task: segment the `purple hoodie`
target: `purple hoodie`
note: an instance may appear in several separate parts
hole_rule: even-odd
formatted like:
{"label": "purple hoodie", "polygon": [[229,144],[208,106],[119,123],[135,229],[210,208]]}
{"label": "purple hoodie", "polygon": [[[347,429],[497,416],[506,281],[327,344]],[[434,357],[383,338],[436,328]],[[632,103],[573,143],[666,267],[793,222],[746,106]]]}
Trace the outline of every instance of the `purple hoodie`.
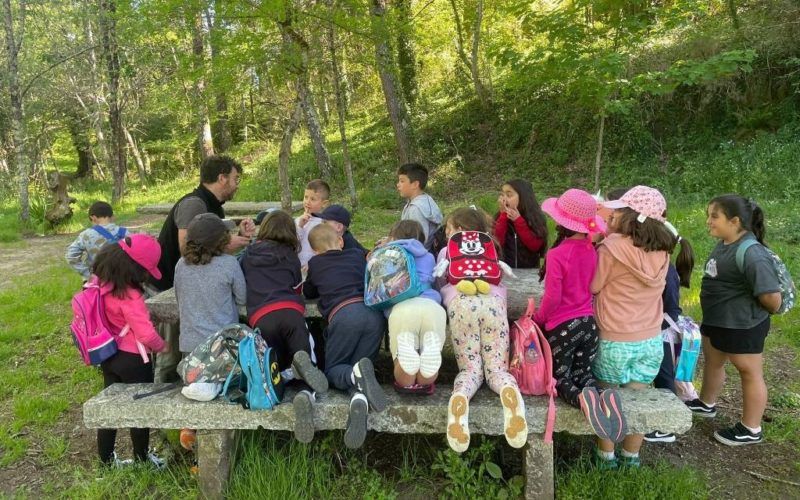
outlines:
{"label": "purple hoodie", "polygon": [[[414,256],[417,275],[421,284],[427,284],[432,287],[427,289],[419,296],[435,301],[437,304],[441,304],[441,296],[439,292],[433,288],[434,280],[433,272],[435,265],[435,258],[429,251],[425,249],[424,245],[415,239],[404,239],[390,242],[389,244],[401,246],[408,251]],[[392,308],[386,310],[387,318]]]}

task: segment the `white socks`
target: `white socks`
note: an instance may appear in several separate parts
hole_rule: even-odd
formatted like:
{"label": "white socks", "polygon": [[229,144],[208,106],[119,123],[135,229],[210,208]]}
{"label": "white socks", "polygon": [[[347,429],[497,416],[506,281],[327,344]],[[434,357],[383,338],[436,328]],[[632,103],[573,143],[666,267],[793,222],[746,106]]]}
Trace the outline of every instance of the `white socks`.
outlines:
{"label": "white socks", "polygon": [[[629,452],[623,448],[622,448],[620,452],[621,457],[631,458],[635,458],[639,457],[639,453],[638,452],[634,453],[633,452]],[[613,452],[602,452],[605,453],[612,453],[613,456]]]}
{"label": "white socks", "polygon": [[402,370],[409,375],[416,375],[420,370],[420,356],[416,349],[415,334],[407,332],[400,332],[397,336],[397,359]]}
{"label": "white socks", "polygon": [[441,338],[436,332],[428,331],[423,334],[422,349],[419,358],[420,362],[419,367],[419,373],[425,378],[430,378],[438,372],[442,363],[441,351],[443,346]]}
{"label": "white socks", "polygon": [[744,427],[751,432],[751,433],[756,434],[760,433],[762,429],[761,426],[759,426],[755,428],[747,426],[746,425],[742,423],[743,428]]}

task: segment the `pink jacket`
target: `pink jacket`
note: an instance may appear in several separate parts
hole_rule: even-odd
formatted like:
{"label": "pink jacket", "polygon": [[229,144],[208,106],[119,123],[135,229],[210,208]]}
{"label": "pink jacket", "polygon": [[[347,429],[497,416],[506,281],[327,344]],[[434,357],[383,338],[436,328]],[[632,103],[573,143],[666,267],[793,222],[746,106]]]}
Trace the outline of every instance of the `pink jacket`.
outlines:
{"label": "pink jacket", "polygon": [[546,269],[544,293],[540,306],[534,315],[534,322],[544,326],[544,330],[551,330],[563,322],[573,319],[593,315],[592,298],[590,287],[597,265],[597,253],[588,238],[583,240],[566,239],[558,246],[548,251],[546,255]]}
{"label": "pink jacket", "polygon": [[631,238],[614,232],[605,238],[598,248],[598,267],[590,288],[595,297],[595,318],[600,331],[600,339],[621,342],[632,342],[650,339],[660,334],[663,317],[662,294],[665,286],[670,256],[664,251],[647,252],[633,245]]}
{"label": "pink jacket", "polygon": [[138,290],[131,288],[127,289],[125,298],[118,298],[110,293],[110,285],[106,283],[103,287],[105,312],[111,327],[116,331],[121,331],[127,323],[130,327],[129,333],[123,337],[116,337],[117,345],[119,350],[135,354],[139,353],[136,343],[136,339],[151,351],[159,352],[164,349],[165,343],[156,331],[151,321],[142,293]]}

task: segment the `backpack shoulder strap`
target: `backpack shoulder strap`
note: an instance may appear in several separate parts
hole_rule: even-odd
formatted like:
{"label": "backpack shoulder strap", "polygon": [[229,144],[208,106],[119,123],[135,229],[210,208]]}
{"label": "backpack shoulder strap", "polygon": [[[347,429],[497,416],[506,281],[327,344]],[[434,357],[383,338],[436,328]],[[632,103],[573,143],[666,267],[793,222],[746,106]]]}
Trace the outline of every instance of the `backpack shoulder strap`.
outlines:
{"label": "backpack shoulder strap", "polygon": [[744,263],[745,257],[747,250],[752,246],[760,244],[756,239],[751,239],[746,240],[741,243],[737,249],[735,257],[736,263],[738,268],[740,272],[744,273]]}
{"label": "backpack shoulder strap", "polygon": [[118,239],[102,226],[98,224],[97,224],[93,226],[92,225],[92,229],[99,233],[102,236],[107,240],[111,241],[115,241]]}
{"label": "backpack shoulder strap", "polygon": [[123,227],[120,227],[115,237],[117,241],[122,240],[127,234],[127,228]]}

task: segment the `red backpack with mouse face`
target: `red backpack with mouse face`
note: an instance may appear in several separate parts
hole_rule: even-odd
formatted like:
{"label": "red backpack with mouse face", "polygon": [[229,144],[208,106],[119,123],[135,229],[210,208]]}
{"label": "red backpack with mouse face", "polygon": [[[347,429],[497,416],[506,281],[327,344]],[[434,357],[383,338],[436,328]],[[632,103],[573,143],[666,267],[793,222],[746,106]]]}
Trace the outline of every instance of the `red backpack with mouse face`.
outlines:
{"label": "red backpack with mouse face", "polygon": [[493,239],[489,234],[477,231],[461,231],[453,234],[450,238],[447,245],[447,258],[449,262],[447,273],[447,279],[449,283],[455,285],[464,280],[473,280],[480,279],[494,285],[500,284],[502,276],[502,270],[499,264],[497,252]]}

